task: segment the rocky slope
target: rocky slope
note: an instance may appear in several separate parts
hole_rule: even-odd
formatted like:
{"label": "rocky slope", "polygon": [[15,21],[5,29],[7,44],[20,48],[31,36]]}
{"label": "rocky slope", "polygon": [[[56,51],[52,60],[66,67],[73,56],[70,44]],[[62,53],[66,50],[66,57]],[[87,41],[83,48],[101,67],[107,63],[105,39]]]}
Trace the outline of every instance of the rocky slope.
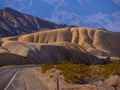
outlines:
{"label": "rocky slope", "polygon": [[61,25],[55,24],[55,23],[40,19],[40,18],[25,14],[19,12],[13,9],[7,7],[3,9],[0,9],[0,37],[13,36],[24,34],[33,32],[40,31],[46,29],[52,29],[64,27],[68,26],[66,25]]}
{"label": "rocky slope", "polygon": [[[35,63],[50,62],[55,63],[59,60],[72,60],[79,63],[89,64],[100,63],[105,63],[108,61],[100,60],[96,57],[106,57],[104,58],[110,57],[116,59],[116,57],[119,61],[120,55],[120,38],[120,34],[115,33],[99,29],[87,28],[62,28],[60,29],[59,29],[44,31],[28,34],[20,36],[11,37],[3,38],[0,39],[0,51],[1,57],[3,57],[2,54],[12,54],[16,55],[21,56],[21,58],[26,58],[26,60],[24,59],[25,63],[28,62],[27,60],[30,59],[29,61],[31,61],[28,63]],[[5,61],[1,58],[0,59],[1,62],[5,64],[7,61],[7,56]],[[16,61],[20,62],[19,60]]]}
{"label": "rocky slope", "polygon": [[99,29],[85,28],[64,28],[62,29],[56,29],[56,30],[40,32],[26,35],[20,36],[18,39],[18,41],[27,42],[42,43],[46,43],[57,42],[55,43],[62,42],[69,42],[73,44],[77,44],[77,45],[82,47],[83,49],[92,54],[98,56],[109,56],[120,57],[120,46],[119,48],[120,44],[120,34],[115,33]]}
{"label": "rocky slope", "polygon": [[[10,61],[15,64],[20,64],[24,62],[24,64],[28,63],[39,63],[48,62],[55,63],[60,60],[72,60],[78,63],[91,64],[98,62],[99,64],[99,59],[96,57],[92,55],[84,53],[84,52],[76,50],[76,49],[69,48],[61,46],[54,45],[50,44],[40,44],[30,43],[15,41],[7,41],[3,42],[3,43],[1,47],[0,52],[1,57],[2,57],[4,58],[0,58],[0,62],[6,64],[10,63],[9,62]],[[13,54],[16,56],[13,57],[12,55],[10,58],[10,55],[8,57],[8,54]],[[19,58],[18,60],[17,57],[19,56],[22,56],[20,57]],[[16,62],[14,61],[15,59],[16,61]],[[4,56],[5,55],[7,56]],[[8,63],[7,61],[8,60]],[[28,61],[29,59],[29,62]]]}

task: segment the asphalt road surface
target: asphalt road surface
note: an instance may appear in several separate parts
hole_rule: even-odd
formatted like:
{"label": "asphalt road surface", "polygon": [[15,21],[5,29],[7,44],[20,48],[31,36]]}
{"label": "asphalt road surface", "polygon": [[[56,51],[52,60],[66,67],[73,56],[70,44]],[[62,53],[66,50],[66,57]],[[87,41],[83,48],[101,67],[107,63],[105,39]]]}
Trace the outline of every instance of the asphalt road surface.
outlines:
{"label": "asphalt road surface", "polygon": [[33,68],[37,68],[37,66],[35,65],[28,65],[26,66],[12,66],[0,67],[0,90],[48,90],[48,88],[36,77],[35,76],[32,70]]}

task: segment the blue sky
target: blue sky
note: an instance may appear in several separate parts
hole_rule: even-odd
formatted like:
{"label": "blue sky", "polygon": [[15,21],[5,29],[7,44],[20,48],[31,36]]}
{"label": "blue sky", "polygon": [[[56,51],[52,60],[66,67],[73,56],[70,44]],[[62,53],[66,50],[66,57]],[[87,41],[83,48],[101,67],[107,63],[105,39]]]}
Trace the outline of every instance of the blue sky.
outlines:
{"label": "blue sky", "polygon": [[102,28],[109,29],[107,30],[113,31],[120,32],[120,0],[0,0],[0,8],[9,7],[13,8],[24,13],[27,13],[38,17],[52,21],[58,23],[64,24],[75,25],[85,27]]}

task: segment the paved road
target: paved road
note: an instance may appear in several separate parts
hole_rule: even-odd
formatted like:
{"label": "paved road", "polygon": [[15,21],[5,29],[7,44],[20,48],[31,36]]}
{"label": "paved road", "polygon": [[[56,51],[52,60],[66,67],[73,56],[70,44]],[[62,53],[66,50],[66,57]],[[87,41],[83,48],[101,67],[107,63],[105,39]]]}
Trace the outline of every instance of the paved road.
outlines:
{"label": "paved road", "polygon": [[17,68],[11,67],[4,67],[0,68],[0,90],[4,90],[6,86],[10,81],[11,79],[17,71]]}
{"label": "paved road", "polygon": [[39,80],[35,76],[32,70],[33,68],[37,68],[37,66],[33,65],[28,65],[26,66],[17,66],[9,67],[11,66],[5,67],[1,67],[0,70],[0,90],[47,90],[47,87]]}

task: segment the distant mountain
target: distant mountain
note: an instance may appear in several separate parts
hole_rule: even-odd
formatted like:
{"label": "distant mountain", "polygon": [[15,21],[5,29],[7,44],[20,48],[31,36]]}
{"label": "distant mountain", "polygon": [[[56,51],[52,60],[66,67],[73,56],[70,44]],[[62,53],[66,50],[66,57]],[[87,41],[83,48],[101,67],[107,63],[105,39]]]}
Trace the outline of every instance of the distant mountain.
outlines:
{"label": "distant mountain", "polygon": [[0,8],[7,7],[5,6],[13,8],[21,12],[27,13],[37,17],[52,21],[53,22],[61,24],[64,24],[62,23],[69,25],[76,25],[82,27],[102,28],[104,28],[108,30],[113,31],[120,32],[120,0],[37,0],[37,2],[34,0],[0,0]]}
{"label": "distant mountain", "polygon": [[24,34],[38,31],[41,31],[45,29],[49,29],[62,28],[68,26],[66,25],[58,24],[48,21],[41,19],[40,18],[29,15],[22,13],[19,12],[13,9],[6,7],[5,8],[0,10],[0,37],[13,36]]}

